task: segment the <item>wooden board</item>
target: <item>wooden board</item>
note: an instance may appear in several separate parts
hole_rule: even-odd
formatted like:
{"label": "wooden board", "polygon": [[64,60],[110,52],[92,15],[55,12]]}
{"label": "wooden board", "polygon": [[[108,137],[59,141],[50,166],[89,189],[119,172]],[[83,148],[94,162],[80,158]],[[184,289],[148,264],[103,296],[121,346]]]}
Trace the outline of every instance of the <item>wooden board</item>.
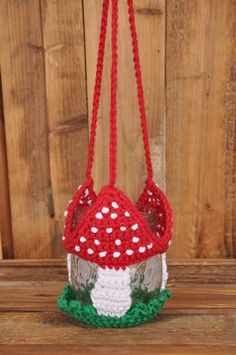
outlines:
{"label": "wooden board", "polygon": [[63,234],[64,216],[64,211],[78,186],[85,180],[85,175],[87,155],[88,134],[85,74],[84,41],[84,36],[82,2],[81,0],[63,1],[55,1],[41,0],[43,42],[45,54],[45,72],[47,107],[50,171],[52,195],[52,216],[54,220],[54,237],[51,241],[51,256],[57,257],[63,254],[61,239]]}
{"label": "wooden board", "polygon": [[[12,258],[13,256],[12,232],[11,227],[11,218],[10,203],[9,188],[8,173],[7,156],[5,136],[5,128],[4,121],[3,104],[2,89],[0,84],[0,259],[3,257],[6,258]],[[1,74],[0,76],[0,82],[1,84]]]}
{"label": "wooden board", "polygon": [[14,253],[16,258],[53,257],[64,255],[61,240],[63,233],[64,218],[63,213],[76,188],[84,180],[88,138],[87,131],[87,111],[85,77],[84,45],[82,1],[70,1],[70,4],[54,1],[34,1],[29,4],[24,1],[15,2],[11,1],[1,1],[2,27],[2,37],[1,62],[3,86],[7,149],[9,166],[9,175],[14,246]]}
{"label": "wooden board", "polygon": [[[164,182],[164,107],[164,58],[165,48],[164,44],[165,34],[165,0],[140,0],[134,2],[142,72],[151,149],[155,175],[155,179],[163,186]],[[131,37],[130,39],[126,2],[120,1],[119,6],[118,66],[118,112],[117,116],[118,122],[118,186],[135,201],[141,192],[146,173],[142,141],[138,105],[132,57]],[[108,26],[107,41],[105,56],[105,66],[103,75],[102,92],[98,124],[98,135],[96,149],[94,175],[97,191],[108,181],[108,166],[109,120],[110,64],[110,26]],[[98,39],[101,13],[101,1],[87,0],[84,3],[85,34],[86,42],[86,58],[89,113],[91,117],[92,100],[96,63]]]}
{"label": "wooden board", "polygon": [[235,160],[234,146],[236,105],[235,107],[235,84],[236,60],[234,47],[236,22],[235,23],[236,3],[232,0],[215,1],[207,0],[199,0],[181,1],[167,1],[166,48],[166,92],[167,122],[166,141],[167,159],[166,163],[167,173],[167,191],[174,210],[174,234],[173,243],[169,255],[175,258],[205,258],[232,257],[235,252]]}
{"label": "wooden board", "polygon": [[54,225],[50,215],[50,208],[52,200],[48,154],[47,119],[46,109],[45,90],[44,63],[39,0],[27,2],[23,0],[16,1],[12,0],[1,0],[0,22],[1,26],[0,32],[1,38],[1,64],[5,122],[8,163],[13,235],[14,241],[14,254],[16,258],[32,257],[48,257],[52,256],[51,242],[54,238]]}
{"label": "wooden board", "polygon": [[[169,260],[168,265],[169,279],[168,284],[173,287],[177,284],[185,287],[187,284],[189,287],[205,285],[211,286],[213,285],[217,285],[221,287],[225,287],[229,284],[236,287],[236,261],[230,259],[220,260],[187,260]],[[56,280],[56,282],[66,282],[67,280],[66,260],[60,259],[51,259],[49,260],[36,260],[0,260],[0,267],[1,271],[0,276],[0,282],[20,282],[27,285],[29,280],[34,280],[34,282],[40,284],[43,282],[52,282]]]}
{"label": "wooden board", "polygon": [[226,315],[217,315],[171,314],[172,315],[163,314],[159,315],[155,320],[139,327],[127,329],[96,329],[80,323],[70,318],[59,311],[49,312],[11,312],[1,313],[1,342],[5,344],[77,344],[78,346],[101,345],[108,345],[112,346],[121,344],[126,345],[155,345],[157,350],[159,344],[175,345],[215,345],[236,346],[235,331],[236,314],[232,311]]}
{"label": "wooden board", "polygon": [[[184,287],[177,286],[172,287],[170,284],[169,289],[174,293],[168,301],[163,312],[168,310],[168,314],[175,314],[176,310],[178,310],[178,314],[186,314],[187,309],[190,314],[212,314],[211,311],[217,309],[217,314],[230,314],[229,310],[236,310],[236,287],[208,287],[204,286]],[[65,282],[57,282],[53,281],[47,282],[32,282],[27,284],[20,281],[16,282],[8,282],[1,282],[0,301],[0,312],[13,311],[23,311],[21,312],[30,311],[35,312],[57,310],[57,298],[61,293]],[[7,296],[11,294],[10,298]]]}
{"label": "wooden board", "polygon": [[[190,285],[190,279],[185,281],[184,286],[179,272],[175,285],[169,285],[173,293],[162,312],[155,320],[138,327],[127,329],[99,329],[77,322],[58,310],[56,300],[65,282],[61,277],[62,271],[66,266],[60,261],[47,260],[43,263],[38,260],[23,261],[0,261],[1,272],[0,284],[0,345],[0,354],[23,354],[27,353],[38,354],[65,354],[69,353],[94,354],[109,354],[114,351],[124,354],[220,354],[234,354],[236,350],[236,288],[229,283],[220,285],[200,285],[198,280],[195,285]],[[209,268],[218,267],[219,275],[223,272],[221,267],[235,267],[232,260],[218,261],[211,262],[201,261],[199,265],[200,275],[202,267]],[[184,261],[186,273],[197,265],[197,261]],[[19,272],[13,279],[12,269],[22,270],[23,279]],[[172,270],[179,266],[176,261],[172,261]],[[212,269],[208,269],[209,275]]]}
{"label": "wooden board", "polygon": [[189,345],[160,345],[162,344],[154,345],[120,345],[89,345],[85,346],[77,345],[68,345],[46,344],[34,345],[36,344],[25,345],[19,344],[21,345],[0,345],[0,350],[5,355],[11,355],[15,354],[20,355],[24,355],[28,353],[36,355],[46,354],[69,355],[85,354],[90,355],[107,355],[115,352],[124,355],[138,355],[142,354],[155,355],[158,353],[160,355],[171,355],[175,354],[184,355],[223,355],[221,354],[230,355],[235,355],[235,347],[225,346],[211,346],[207,345],[203,346]]}
{"label": "wooden board", "polygon": [[[91,117],[92,99],[102,1],[88,0],[69,1],[43,0],[28,1],[0,0],[0,55],[2,79],[3,105],[0,122],[0,183],[2,189],[0,199],[0,214],[2,253],[4,257],[29,258],[55,258],[63,255],[61,236],[63,232],[63,212],[77,185],[83,181],[87,156],[88,128],[88,112]],[[236,254],[235,175],[236,57],[235,52],[236,5],[235,0],[171,0],[134,0],[135,11],[151,149],[155,180],[167,193],[174,210],[174,235],[169,257],[174,259],[209,258],[234,258]],[[118,186],[135,201],[142,189],[146,174],[141,136],[126,5],[126,1],[119,1],[119,12],[118,155]],[[105,59],[105,65],[101,105],[99,116],[95,167],[93,172],[97,192],[108,177],[108,155],[110,68],[110,31],[109,27]],[[10,194],[10,207],[9,202],[8,185]]]}

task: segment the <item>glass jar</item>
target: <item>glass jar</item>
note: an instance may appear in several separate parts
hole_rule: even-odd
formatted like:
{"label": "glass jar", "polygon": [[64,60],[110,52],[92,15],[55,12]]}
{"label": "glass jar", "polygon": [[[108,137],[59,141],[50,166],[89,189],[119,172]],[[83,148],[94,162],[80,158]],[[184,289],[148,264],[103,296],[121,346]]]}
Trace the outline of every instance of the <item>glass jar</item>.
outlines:
{"label": "glass jar", "polygon": [[[126,287],[125,292],[129,294],[129,302],[123,306],[122,316],[134,303],[141,302],[146,305],[153,299],[158,298],[160,292],[165,286],[167,277],[165,259],[165,255],[158,254],[144,261],[129,266],[129,276],[128,280],[120,279],[121,287]],[[69,279],[75,298],[83,305],[94,305],[96,309],[96,300],[94,303],[91,296],[98,282],[99,266],[96,264],[83,259],[73,254],[68,254],[67,264],[69,275]],[[118,316],[119,312],[116,314],[114,310],[117,309],[117,303],[121,302],[119,293],[119,287],[114,284],[115,289],[113,294],[110,296],[109,307],[106,303],[106,312],[103,313],[97,309],[99,314]],[[156,214],[154,210],[150,209],[146,212],[142,206],[136,206],[146,221],[150,229],[155,232],[156,224]],[[86,211],[88,209],[78,209],[75,214],[73,220],[75,226],[81,217]],[[99,285],[100,289],[105,285],[101,285]],[[113,299],[117,297],[117,301]]]}
{"label": "glass jar", "polygon": [[[162,256],[159,254],[141,262],[133,265],[128,268],[131,270],[130,281],[131,295],[132,303],[139,302],[148,303],[152,298],[157,297],[163,285]],[[68,262],[69,280],[75,294],[75,298],[83,304],[92,304],[91,297],[91,292],[97,281],[98,265],[80,258],[73,254],[68,254]]]}

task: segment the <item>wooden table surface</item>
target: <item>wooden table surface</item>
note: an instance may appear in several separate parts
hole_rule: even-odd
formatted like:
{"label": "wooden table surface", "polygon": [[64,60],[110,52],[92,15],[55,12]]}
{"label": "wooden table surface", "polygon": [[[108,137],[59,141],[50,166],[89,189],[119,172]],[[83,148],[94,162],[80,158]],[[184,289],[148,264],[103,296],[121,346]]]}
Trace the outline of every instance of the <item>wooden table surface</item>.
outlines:
{"label": "wooden table surface", "polygon": [[236,354],[236,262],[232,260],[216,261],[169,261],[169,289],[173,291],[173,296],[167,303],[161,314],[154,320],[138,327],[127,329],[98,329],[77,322],[61,312],[57,308],[56,300],[66,282],[67,277],[65,264],[62,260],[28,261],[15,261],[0,261],[0,354],[67,354],[113,354],[156,354]]}

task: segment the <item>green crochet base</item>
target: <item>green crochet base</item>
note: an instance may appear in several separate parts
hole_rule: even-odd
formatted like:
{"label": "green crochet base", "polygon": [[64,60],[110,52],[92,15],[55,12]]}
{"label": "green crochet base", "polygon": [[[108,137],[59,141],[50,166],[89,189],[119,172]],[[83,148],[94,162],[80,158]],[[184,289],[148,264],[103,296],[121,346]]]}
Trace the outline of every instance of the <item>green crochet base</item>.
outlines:
{"label": "green crochet base", "polygon": [[75,297],[75,293],[70,285],[66,285],[61,296],[59,296],[58,300],[58,304],[61,310],[65,312],[73,318],[82,322],[99,327],[112,328],[116,328],[133,327],[148,321],[155,317],[158,313],[159,314],[166,300],[171,296],[171,292],[166,289],[162,290],[156,297],[151,300],[146,304],[141,302],[137,302],[133,304],[131,308],[127,311],[125,315],[119,318],[117,317],[102,316],[98,314],[95,308],[90,304],[84,305],[79,302]]}

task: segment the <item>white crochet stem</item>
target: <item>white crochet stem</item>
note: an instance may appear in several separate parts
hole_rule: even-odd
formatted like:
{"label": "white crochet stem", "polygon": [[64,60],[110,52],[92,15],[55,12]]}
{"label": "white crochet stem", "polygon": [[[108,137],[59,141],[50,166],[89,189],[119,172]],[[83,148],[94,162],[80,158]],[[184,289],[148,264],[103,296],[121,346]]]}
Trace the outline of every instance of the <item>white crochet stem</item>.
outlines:
{"label": "white crochet stem", "polygon": [[162,279],[161,290],[165,289],[166,287],[166,285],[168,278],[167,266],[166,261],[166,253],[162,253],[164,254],[161,254],[162,266]]}
{"label": "white crochet stem", "polygon": [[99,315],[109,316],[116,317],[121,317],[128,311],[131,306],[132,301],[131,297],[130,276],[131,272],[127,266],[125,270],[120,269],[116,271],[114,268],[110,269],[109,268],[103,269],[99,267],[98,269],[97,280],[94,287],[91,292],[91,297],[93,305],[96,309]]}

